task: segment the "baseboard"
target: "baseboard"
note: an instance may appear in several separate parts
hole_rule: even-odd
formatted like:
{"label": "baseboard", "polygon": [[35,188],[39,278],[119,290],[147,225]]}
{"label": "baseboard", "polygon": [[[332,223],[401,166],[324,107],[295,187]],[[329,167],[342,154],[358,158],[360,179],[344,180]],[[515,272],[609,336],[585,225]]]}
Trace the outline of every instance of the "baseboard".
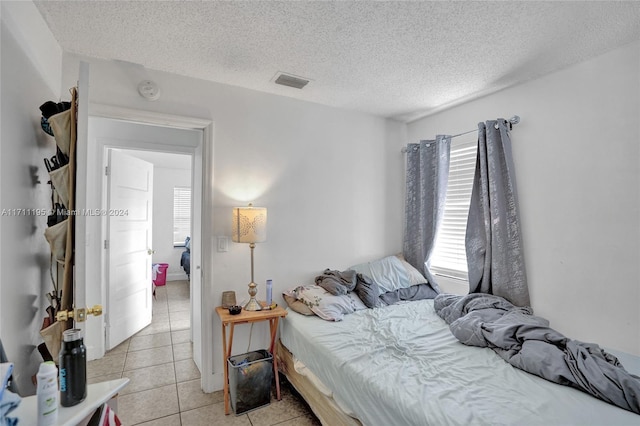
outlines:
{"label": "baseboard", "polygon": [[188,278],[186,274],[187,273],[181,272],[183,273],[167,273],[166,281],[172,281],[187,280]]}

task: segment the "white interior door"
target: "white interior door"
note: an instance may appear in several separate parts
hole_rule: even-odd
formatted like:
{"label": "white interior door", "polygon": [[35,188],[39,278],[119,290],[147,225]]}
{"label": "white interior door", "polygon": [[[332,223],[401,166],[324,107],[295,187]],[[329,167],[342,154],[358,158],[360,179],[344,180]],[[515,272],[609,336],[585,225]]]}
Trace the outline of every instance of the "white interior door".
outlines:
{"label": "white interior door", "polygon": [[152,315],[152,221],[153,199],[153,164],[110,148],[108,161],[107,194],[107,256],[107,337],[106,342],[107,350],[111,349],[151,323]]}

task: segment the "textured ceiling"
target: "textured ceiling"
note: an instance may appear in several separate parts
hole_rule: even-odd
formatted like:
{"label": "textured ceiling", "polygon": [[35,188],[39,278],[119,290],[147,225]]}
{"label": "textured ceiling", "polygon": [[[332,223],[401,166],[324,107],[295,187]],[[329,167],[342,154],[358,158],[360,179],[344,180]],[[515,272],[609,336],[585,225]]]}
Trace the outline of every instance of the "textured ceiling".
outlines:
{"label": "textured ceiling", "polygon": [[[407,121],[560,69],[640,39],[640,2],[594,2],[588,1],[554,2],[384,2],[362,1],[323,2],[237,1],[35,1],[36,5],[64,50],[94,57],[132,62],[148,68],[214,81]],[[272,81],[278,70],[313,80],[302,90],[276,85]]]}

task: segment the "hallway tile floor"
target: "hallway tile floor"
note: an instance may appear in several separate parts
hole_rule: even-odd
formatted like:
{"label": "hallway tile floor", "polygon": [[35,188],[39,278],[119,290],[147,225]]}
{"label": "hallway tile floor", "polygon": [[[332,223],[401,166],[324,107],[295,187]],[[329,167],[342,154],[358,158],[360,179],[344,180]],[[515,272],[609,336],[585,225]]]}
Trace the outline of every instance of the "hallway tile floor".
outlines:
{"label": "hallway tile floor", "polygon": [[273,425],[290,426],[321,425],[304,402],[282,379],[282,401],[277,401],[273,391],[270,405],[239,416],[224,414],[223,392],[219,391],[208,394],[202,392],[200,384],[200,373],[192,359],[192,344],[190,340],[189,281],[168,281],[166,286],[157,287],[156,298],[153,302],[153,319],[150,325],[109,352],[101,359],[88,362],[87,369],[88,384],[127,376],[131,380],[118,396],[118,416],[124,425],[184,426],[227,425],[267,426]]}

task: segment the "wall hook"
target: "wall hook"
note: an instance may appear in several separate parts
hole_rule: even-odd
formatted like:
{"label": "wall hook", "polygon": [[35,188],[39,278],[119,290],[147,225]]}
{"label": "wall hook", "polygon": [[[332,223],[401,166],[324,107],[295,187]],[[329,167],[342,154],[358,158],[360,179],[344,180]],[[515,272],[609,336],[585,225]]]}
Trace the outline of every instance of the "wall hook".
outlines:
{"label": "wall hook", "polygon": [[29,168],[30,175],[32,183],[32,186],[34,187],[42,182],[39,180],[38,171],[38,167],[36,166],[30,165]]}

